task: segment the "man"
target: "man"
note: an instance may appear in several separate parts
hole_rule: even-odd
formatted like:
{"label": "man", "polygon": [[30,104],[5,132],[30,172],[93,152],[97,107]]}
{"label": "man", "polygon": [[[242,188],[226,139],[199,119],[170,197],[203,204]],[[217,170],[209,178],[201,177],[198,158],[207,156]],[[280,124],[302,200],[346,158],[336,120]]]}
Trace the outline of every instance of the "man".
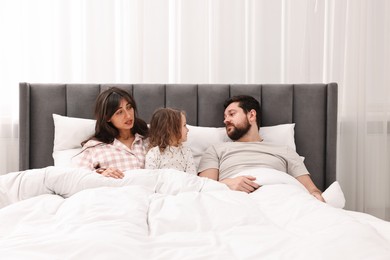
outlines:
{"label": "man", "polygon": [[261,186],[255,182],[256,178],[252,176],[244,176],[234,177],[243,170],[263,167],[270,168],[288,173],[294,177],[305,186],[309,193],[319,200],[324,202],[321,191],[316,186],[311,179],[310,175],[299,155],[293,149],[264,142],[259,133],[260,123],[260,104],[256,99],[250,96],[243,95],[230,98],[225,102],[224,121],[226,128],[227,135],[234,141],[215,145],[209,147],[201,159],[199,167],[199,176],[206,177],[219,181],[227,185],[231,189],[250,193]]}

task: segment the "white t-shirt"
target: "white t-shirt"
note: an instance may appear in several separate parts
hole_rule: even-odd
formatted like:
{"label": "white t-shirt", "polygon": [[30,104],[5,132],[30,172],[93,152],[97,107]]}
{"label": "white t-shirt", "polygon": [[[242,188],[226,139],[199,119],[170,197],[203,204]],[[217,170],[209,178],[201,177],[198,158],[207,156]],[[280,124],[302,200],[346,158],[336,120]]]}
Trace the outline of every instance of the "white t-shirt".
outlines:
{"label": "white t-shirt", "polygon": [[182,171],[193,174],[197,174],[197,173],[192,153],[190,149],[181,145],[177,147],[173,146],[169,146],[161,153],[158,146],[154,147],[149,150],[146,155],[145,162],[145,169],[174,169]]}
{"label": "white t-shirt", "polygon": [[260,167],[265,167],[270,168],[287,173],[294,177],[309,174],[307,169],[304,164],[301,157],[292,149],[286,146],[281,146],[264,142],[228,142],[210,146],[203,155],[199,165],[199,172],[212,168],[219,169],[219,180],[235,177],[239,173],[244,170],[252,169]]}

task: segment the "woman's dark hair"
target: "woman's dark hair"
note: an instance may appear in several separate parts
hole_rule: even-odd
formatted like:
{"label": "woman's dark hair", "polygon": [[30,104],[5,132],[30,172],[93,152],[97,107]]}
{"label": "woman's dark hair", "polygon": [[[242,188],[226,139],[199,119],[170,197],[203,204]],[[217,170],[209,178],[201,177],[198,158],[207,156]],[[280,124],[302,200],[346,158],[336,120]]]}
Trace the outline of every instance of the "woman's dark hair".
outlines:
{"label": "woman's dark hair", "polygon": [[261,119],[260,112],[260,104],[254,97],[246,95],[238,95],[232,97],[225,101],[224,106],[225,110],[231,103],[238,102],[238,106],[242,108],[246,114],[247,113],[250,112],[253,108],[256,112],[256,119],[258,130],[260,127],[260,122],[261,124],[260,117]]}
{"label": "woman's dark hair", "polygon": [[96,119],[95,132],[94,136],[87,140],[82,143],[83,146],[88,140],[93,139],[106,143],[112,143],[119,134],[118,130],[109,120],[113,115],[119,108],[121,100],[124,99],[131,105],[134,110],[134,125],[131,130],[132,134],[139,134],[145,137],[149,136],[148,135],[148,127],[145,121],[139,118],[138,119],[137,107],[135,101],[131,95],[126,91],[122,89],[116,87],[112,87],[100,93],[97,98],[95,104],[95,110],[94,114]]}
{"label": "woman's dark hair", "polygon": [[182,121],[181,115],[185,112],[171,108],[158,108],[153,114],[150,123],[149,144],[149,148],[153,147],[158,146],[162,153],[167,147],[171,145],[175,142],[179,142],[182,137],[181,131]]}

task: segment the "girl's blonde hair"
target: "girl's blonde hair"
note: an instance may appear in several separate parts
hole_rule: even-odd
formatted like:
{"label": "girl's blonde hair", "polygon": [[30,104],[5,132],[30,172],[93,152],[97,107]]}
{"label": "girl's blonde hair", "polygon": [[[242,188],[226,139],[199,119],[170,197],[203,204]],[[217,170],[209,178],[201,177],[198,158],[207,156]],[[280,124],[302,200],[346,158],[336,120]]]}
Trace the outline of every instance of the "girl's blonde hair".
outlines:
{"label": "girl's blonde hair", "polygon": [[161,152],[162,152],[169,146],[180,142],[181,138],[182,138],[181,129],[182,120],[181,115],[185,115],[184,111],[179,110],[171,108],[158,108],[153,114],[150,122],[149,137],[149,148],[153,147],[158,146]]}

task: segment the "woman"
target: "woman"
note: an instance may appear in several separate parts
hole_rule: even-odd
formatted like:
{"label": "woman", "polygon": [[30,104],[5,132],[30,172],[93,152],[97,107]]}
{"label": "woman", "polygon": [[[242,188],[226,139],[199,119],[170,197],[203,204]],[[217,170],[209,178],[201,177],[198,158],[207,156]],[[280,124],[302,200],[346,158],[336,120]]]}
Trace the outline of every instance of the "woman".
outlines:
{"label": "woman", "polygon": [[145,139],[148,134],[148,128],[146,122],[137,117],[137,111],[136,104],[132,96],[123,89],[112,87],[99,94],[96,101],[95,110],[95,116],[96,120],[95,133],[91,138],[82,143],[83,150],[75,159],[77,166],[96,170],[96,172],[108,177],[119,178],[123,178],[123,171],[131,169],[139,169],[144,168],[146,149],[147,145]]}

